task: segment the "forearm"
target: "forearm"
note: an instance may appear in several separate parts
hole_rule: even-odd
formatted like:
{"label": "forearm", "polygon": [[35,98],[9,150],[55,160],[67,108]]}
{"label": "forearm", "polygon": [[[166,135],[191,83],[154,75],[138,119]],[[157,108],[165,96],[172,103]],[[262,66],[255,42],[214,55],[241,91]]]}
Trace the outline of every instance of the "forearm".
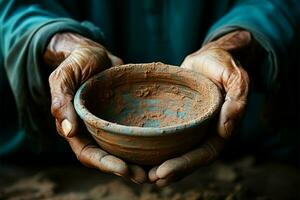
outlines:
{"label": "forearm", "polygon": [[1,51],[4,57],[8,57],[7,56],[10,50],[18,41],[26,35],[34,31],[38,31],[36,29],[53,20],[59,18],[64,18],[69,17],[66,11],[60,6],[52,1],[39,1],[27,3],[23,1],[17,0],[4,0],[0,2],[0,21],[1,33],[0,37],[3,42],[1,45]]}
{"label": "forearm", "polygon": [[59,32],[75,32],[99,42],[102,38],[101,31],[91,24],[85,22],[81,23],[66,17],[67,15],[59,6],[50,1],[36,1],[35,5],[32,2],[27,4],[20,1],[1,1],[0,6],[0,36],[1,44],[0,52],[3,59],[0,64],[3,65],[8,76],[9,82],[15,98],[21,122],[21,127],[26,129],[26,132],[32,134],[36,140],[42,141],[42,137],[49,137],[44,133],[47,126],[50,132],[49,120],[51,120],[50,107],[50,99],[49,95],[48,76],[52,70],[44,67],[43,54],[46,47],[52,36]]}

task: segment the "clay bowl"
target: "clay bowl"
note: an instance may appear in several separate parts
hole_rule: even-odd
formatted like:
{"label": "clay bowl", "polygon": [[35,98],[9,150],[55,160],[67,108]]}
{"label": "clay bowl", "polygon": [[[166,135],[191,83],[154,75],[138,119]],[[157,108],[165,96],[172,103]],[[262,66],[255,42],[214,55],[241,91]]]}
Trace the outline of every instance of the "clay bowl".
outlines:
{"label": "clay bowl", "polygon": [[77,92],[74,100],[75,108],[78,114],[84,122],[88,130],[96,141],[103,149],[112,154],[131,162],[144,165],[150,165],[159,164],[168,159],[179,155],[190,149],[200,142],[207,132],[211,121],[218,112],[222,101],[222,97],[218,88],[213,82],[197,73],[174,66],[166,65],[162,63],[151,63],[147,64],[131,64],[114,67],[102,72],[91,78],[82,85]]}

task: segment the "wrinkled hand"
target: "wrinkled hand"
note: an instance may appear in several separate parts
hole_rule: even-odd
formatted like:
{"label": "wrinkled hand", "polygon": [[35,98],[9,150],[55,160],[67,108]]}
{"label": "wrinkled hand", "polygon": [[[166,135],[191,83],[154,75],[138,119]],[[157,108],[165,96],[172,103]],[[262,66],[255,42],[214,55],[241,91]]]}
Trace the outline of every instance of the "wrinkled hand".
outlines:
{"label": "wrinkled hand", "polygon": [[99,44],[81,36],[73,33],[59,33],[53,36],[44,54],[44,59],[45,63],[54,69],[49,78],[49,82],[52,102],[51,111],[55,119],[58,133],[66,139],[80,162],[84,165],[89,167],[98,169],[104,172],[111,173],[130,179],[135,182],[142,183],[147,180],[146,174],[141,167],[134,165],[129,165],[122,160],[110,154],[99,148],[89,136],[89,134],[83,134],[80,128],[78,119],[72,101],[75,93],[78,87],[91,76],[111,66],[122,64],[122,60],[108,52],[104,47]]}
{"label": "wrinkled hand", "polygon": [[233,57],[234,53],[244,49],[252,43],[252,41],[250,33],[245,31],[236,31],[226,35],[215,41],[208,44],[196,52],[186,57],[181,67],[189,69],[198,72],[212,80],[221,90],[225,92],[225,101],[221,108],[217,126],[217,134],[213,134],[199,147],[179,157],[168,160],[163,163],[162,164],[151,169],[148,174],[150,181],[154,182],[159,186],[164,186],[185,176],[200,167],[208,164],[214,160],[222,150],[224,146],[225,139],[230,137],[234,132],[234,130],[243,115],[247,101],[247,97],[249,88],[249,78],[247,72],[237,63]]}

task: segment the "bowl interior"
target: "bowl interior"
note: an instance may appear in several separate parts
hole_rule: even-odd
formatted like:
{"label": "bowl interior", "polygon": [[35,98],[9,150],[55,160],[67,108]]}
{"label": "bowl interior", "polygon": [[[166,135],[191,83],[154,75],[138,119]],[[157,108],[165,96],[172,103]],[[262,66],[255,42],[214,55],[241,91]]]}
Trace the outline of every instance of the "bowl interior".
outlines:
{"label": "bowl interior", "polygon": [[212,82],[203,77],[177,67],[154,63],[154,64],[127,65],[113,68],[101,73],[92,80],[88,81],[83,94],[84,104],[89,111],[96,116],[107,121],[127,126],[148,127],[162,127],[173,126],[187,123],[198,118],[203,118],[215,111],[214,110],[218,99],[218,90]]}

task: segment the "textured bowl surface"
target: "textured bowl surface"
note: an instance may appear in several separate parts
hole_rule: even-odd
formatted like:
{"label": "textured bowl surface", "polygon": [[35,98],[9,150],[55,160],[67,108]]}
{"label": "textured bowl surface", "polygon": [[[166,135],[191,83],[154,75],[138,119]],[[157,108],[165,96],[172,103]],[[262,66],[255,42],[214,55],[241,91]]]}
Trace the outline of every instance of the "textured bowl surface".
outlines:
{"label": "textured bowl surface", "polygon": [[181,154],[188,150],[197,144],[206,133],[211,120],[218,112],[222,101],[222,97],[218,88],[213,82],[197,73],[174,66],[166,65],[162,63],[149,63],[147,64],[131,64],[114,67],[98,74],[87,81],[80,87],[75,96],[75,109],[98,144],[105,150],[112,154],[131,162],[146,165],[158,164],[168,159]]}

